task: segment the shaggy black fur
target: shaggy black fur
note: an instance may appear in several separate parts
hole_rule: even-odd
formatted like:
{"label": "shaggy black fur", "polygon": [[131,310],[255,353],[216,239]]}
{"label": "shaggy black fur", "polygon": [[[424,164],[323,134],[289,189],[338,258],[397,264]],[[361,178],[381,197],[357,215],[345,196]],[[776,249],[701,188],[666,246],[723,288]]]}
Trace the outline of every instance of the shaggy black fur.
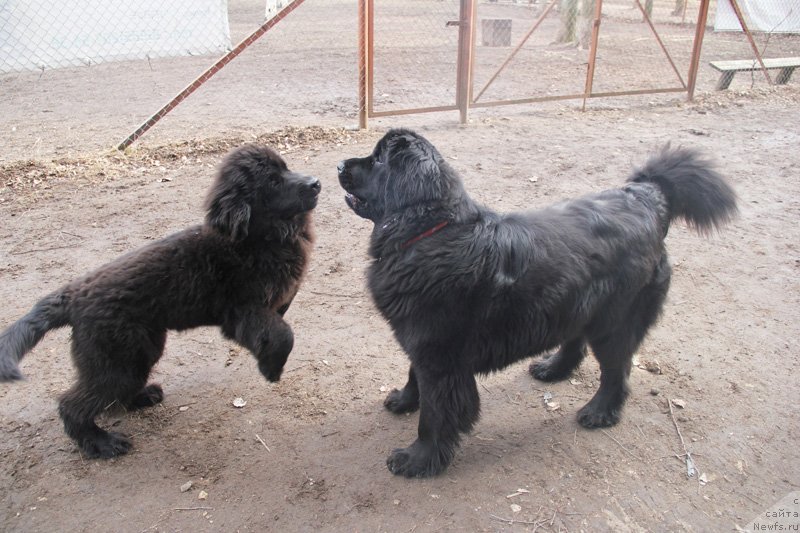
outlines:
{"label": "shaggy black fur", "polygon": [[461,433],[471,430],[479,415],[479,397],[474,374],[496,371],[520,360],[560,346],[559,351],[531,365],[531,374],[543,381],[564,379],[579,365],[590,345],[601,366],[600,386],[595,396],[578,413],[578,422],[588,429],[616,424],[627,395],[632,356],[659,315],[669,287],[671,270],[663,242],[671,221],[680,216],[702,233],[728,222],[737,213],[735,193],[701,156],[691,150],[665,148],[629,178],[627,186],[560,203],[541,210],[499,214],[477,204],[468,196],[458,175],[426,139],[408,130],[390,130],[367,157],[349,159],[339,164],[339,180],[352,211],[374,222],[369,251],[373,259],[367,273],[372,297],[412,362],[407,385],[388,394],[384,406],[395,414],[420,409],[418,439],[408,448],[394,450],[386,461],[391,472],[408,476],[429,476],[443,471],[451,461]]}
{"label": "shaggy black fur", "polygon": [[127,437],[98,428],[93,419],[112,405],[130,409],[152,406],[164,398],[159,384],[146,385],[152,367],[162,355],[167,331],[214,325],[221,326],[223,334],[253,352],[261,372],[269,381],[277,381],[293,345],[293,331],[282,318],[299,287],[312,248],[311,210],[316,206],[320,185],[318,179],[291,172],[278,154],[269,148],[249,144],[233,151],[224,160],[208,196],[206,222],[132,252],[42,298],[29,313],[0,334],[0,382],[21,379],[17,363],[50,329],[72,326],[72,355],[79,379],[60,399],[59,411],[67,434],[76,441],[85,456],[107,458],[126,453],[131,445]]}

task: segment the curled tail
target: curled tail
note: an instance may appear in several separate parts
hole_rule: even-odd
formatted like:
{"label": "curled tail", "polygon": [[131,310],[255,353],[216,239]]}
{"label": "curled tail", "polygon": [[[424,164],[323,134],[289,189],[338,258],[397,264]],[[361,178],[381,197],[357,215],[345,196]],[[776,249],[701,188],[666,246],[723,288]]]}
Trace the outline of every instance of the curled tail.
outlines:
{"label": "curled tail", "polygon": [[708,234],[724,225],[734,218],[738,213],[736,193],[723,177],[715,171],[712,164],[697,151],[684,148],[672,148],[667,145],[629,178],[629,182],[657,184],[668,203],[670,222],[676,218],[683,218],[687,224],[701,234]]}
{"label": "curled tail", "polygon": [[68,300],[62,291],[57,291],[41,299],[27,314],[0,333],[0,382],[23,379],[18,364],[22,357],[36,345],[49,330],[65,326],[70,323],[66,305]]}

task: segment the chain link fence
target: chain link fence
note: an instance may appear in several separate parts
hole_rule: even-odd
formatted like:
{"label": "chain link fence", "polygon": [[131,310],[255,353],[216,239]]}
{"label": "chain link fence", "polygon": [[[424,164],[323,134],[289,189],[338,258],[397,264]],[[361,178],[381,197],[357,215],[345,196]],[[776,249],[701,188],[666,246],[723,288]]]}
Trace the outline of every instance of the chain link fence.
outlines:
{"label": "chain link fence", "polygon": [[[356,126],[359,113],[359,45],[371,38],[373,48],[370,109],[375,113],[453,107],[460,95],[456,80],[460,67],[462,4],[460,0],[304,0],[229,0],[66,0],[56,3],[39,0],[5,0],[0,3],[0,108],[5,120],[0,130],[0,159],[115,146],[229,51],[289,4],[296,8],[165,116],[150,133],[156,141],[278,129],[287,125]],[[470,105],[476,109],[487,103],[577,98],[586,91],[587,67],[593,62],[592,94],[630,93],[631,99],[617,98],[612,105],[623,106],[635,101],[636,92],[685,87],[701,0],[603,0],[595,59],[590,58],[593,22],[599,0],[475,0],[475,45],[471,52]],[[712,92],[720,74],[707,64],[712,60],[800,56],[800,32],[797,28],[800,0],[737,0],[750,35],[730,26],[729,0],[711,0],[696,90]],[[359,33],[359,9],[371,4],[375,23],[369,35]],[[736,76],[730,88],[768,83],[758,71]]]}
{"label": "chain link fence", "polygon": [[111,61],[137,60],[167,57],[220,54],[231,48],[231,43],[226,0],[136,0],[62,0],[56,4],[49,0],[8,0],[0,4],[0,71],[4,73],[23,70],[40,70],[78,66],[89,66]]}
{"label": "chain link fence", "polygon": [[[739,73],[734,78],[729,87],[734,90],[743,90],[755,87],[764,87],[780,78],[781,73],[777,70],[769,70],[770,80],[759,69],[760,61],[775,58],[794,58],[795,62],[800,61],[800,0],[738,0],[735,5],[728,0],[719,0],[713,4],[715,9],[709,16],[709,26],[703,46],[703,58],[711,78],[715,79],[722,74],[709,68],[710,62],[746,60],[753,65],[754,70]],[[737,7],[742,20],[740,24],[735,7]],[[743,31],[742,22],[748,31]]]}
{"label": "chain link fence", "polygon": [[[701,2],[696,0],[597,0],[481,0],[478,4],[478,35],[475,61],[474,92],[477,103],[486,102],[568,98],[577,96],[587,91],[587,69],[592,68],[589,84],[591,93],[599,96],[619,94],[628,97],[627,102],[637,102],[636,94],[646,95],[661,89],[679,91],[687,86]],[[800,0],[773,0],[769,2],[737,0],[746,21],[754,17],[760,18],[761,24],[747,24],[761,54],[774,57],[800,56],[800,30],[796,21],[800,15]],[[742,31],[735,16],[732,22],[729,15],[733,10],[728,0],[711,0],[698,73],[698,91],[709,90],[719,74],[707,64],[714,59],[756,59],[748,35]],[[599,16],[595,58],[591,56],[593,21]]]}
{"label": "chain link fence", "polygon": [[[0,129],[0,160],[27,157],[45,157],[114,147],[188,86],[232,48],[253,34],[279,9],[288,6],[290,0],[215,0],[226,8],[228,42],[216,52],[206,48],[178,57],[157,57],[149,47],[138,49],[145,59],[90,61],[73,66],[21,69],[19,60],[9,61],[10,34],[31,33],[31,27],[14,27],[22,18],[11,18],[21,4],[34,5],[34,0],[0,0],[0,51],[0,113],[4,117]],[[160,143],[213,136],[247,135],[294,126],[355,126],[358,111],[357,0],[305,0],[158,122],[143,138],[144,142]],[[67,19],[57,3],[41,1],[37,2]],[[180,0],[157,1],[162,10],[185,2]],[[127,0],[141,7],[143,2]],[[134,25],[124,31],[134,32]]]}
{"label": "chain link fence", "polygon": [[374,54],[373,59],[374,81],[374,97],[373,106],[376,111],[401,108],[415,108],[454,105],[456,96],[456,61],[459,47],[458,26],[452,23],[459,20],[460,0],[444,0],[433,2],[426,0],[386,0],[374,2]]}

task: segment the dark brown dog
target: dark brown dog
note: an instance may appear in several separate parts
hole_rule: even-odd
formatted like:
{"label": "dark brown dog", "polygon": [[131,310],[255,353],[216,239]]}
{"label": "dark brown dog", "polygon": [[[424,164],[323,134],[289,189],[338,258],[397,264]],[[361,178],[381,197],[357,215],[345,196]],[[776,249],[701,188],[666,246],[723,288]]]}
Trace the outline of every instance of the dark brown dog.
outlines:
{"label": "dark brown dog", "polygon": [[248,144],[231,152],[224,160],[208,196],[206,222],[132,252],[42,298],[29,313],[0,334],[0,382],[21,379],[17,363],[50,329],[72,326],[72,356],[78,372],[78,381],[60,400],[59,410],[67,434],[76,441],[85,456],[108,458],[126,453],[132,445],[125,436],[100,429],[93,419],[112,404],[132,409],[155,405],[164,399],[162,389],[158,384],[146,384],[152,367],[162,355],[167,330],[183,330],[200,326],[220,325],[224,335],[250,350],[256,357],[261,372],[269,381],[277,381],[293,345],[293,331],[282,318],[299,288],[313,244],[310,212],[316,205],[321,183],[317,179],[291,172],[278,154],[269,148]]}

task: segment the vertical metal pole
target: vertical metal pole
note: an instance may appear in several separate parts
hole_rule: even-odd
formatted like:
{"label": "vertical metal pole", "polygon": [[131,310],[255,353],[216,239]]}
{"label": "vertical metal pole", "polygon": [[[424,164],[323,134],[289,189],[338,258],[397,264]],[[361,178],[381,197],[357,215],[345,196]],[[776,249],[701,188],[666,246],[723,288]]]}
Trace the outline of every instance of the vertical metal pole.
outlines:
{"label": "vertical metal pole", "polygon": [[374,19],[375,10],[374,7],[374,0],[367,0],[368,6],[367,31],[367,47],[369,60],[367,65],[368,111],[369,116],[373,116],[374,106],[374,26],[375,28]]}
{"label": "vertical metal pole", "polygon": [[461,0],[460,5],[457,70],[456,103],[460,113],[460,121],[463,125],[467,122],[471,93],[471,81],[473,54],[473,42],[475,19],[475,11],[476,5],[474,0]]}
{"label": "vertical metal pole", "polygon": [[585,112],[586,100],[592,94],[593,79],[594,75],[597,51],[597,47],[599,38],[599,30],[602,13],[602,0],[596,0],[595,10],[593,23],[589,58],[585,88],[582,108]]}
{"label": "vertical metal pole", "polygon": [[693,46],[693,50],[690,63],[690,68],[688,76],[688,83],[687,92],[689,101],[693,100],[696,84],[701,52],[706,26],[710,0],[701,0],[697,21],[696,30]]}
{"label": "vertical metal pole", "polygon": [[358,4],[359,42],[359,129],[368,129],[368,124],[369,112],[371,104],[371,71],[372,55],[370,35],[371,31],[371,0],[359,0]]}
{"label": "vertical metal pole", "polygon": [[470,31],[470,39],[469,48],[470,52],[469,69],[469,89],[467,98],[468,100],[468,105],[470,105],[474,102],[473,98],[474,86],[474,66],[476,55],[477,19],[478,0],[473,0],[472,3]]}

